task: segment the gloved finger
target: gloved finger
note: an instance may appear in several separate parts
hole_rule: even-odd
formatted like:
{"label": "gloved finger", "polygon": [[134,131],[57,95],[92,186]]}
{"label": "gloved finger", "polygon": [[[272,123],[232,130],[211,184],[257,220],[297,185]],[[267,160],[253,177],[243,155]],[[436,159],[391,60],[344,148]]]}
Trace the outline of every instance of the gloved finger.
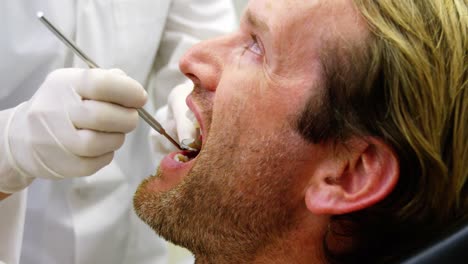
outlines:
{"label": "gloved finger", "polygon": [[77,137],[72,140],[68,140],[63,143],[65,148],[70,152],[77,156],[82,157],[97,157],[116,150],[120,148],[124,144],[125,134],[121,133],[108,133],[92,131],[92,130],[83,129],[77,131]]}
{"label": "gloved finger", "polygon": [[138,121],[138,112],[132,108],[127,108],[114,104],[100,101],[88,100],[83,100],[79,105],[72,107],[68,110],[69,112],[70,119],[76,128],[83,129],[88,129],[105,132],[115,132],[126,133],[130,132],[136,128]]}
{"label": "gloved finger", "polygon": [[173,89],[169,95],[168,100],[169,112],[171,112],[173,116],[176,125],[176,129],[179,141],[181,141],[184,139],[196,139],[195,118],[192,113],[189,109],[186,103],[186,99],[193,89],[193,85],[187,81],[186,83],[177,86]]}
{"label": "gloved finger", "polygon": [[65,174],[67,178],[69,177],[73,177],[88,176],[92,175],[105,166],[109,164],[112,160],[114,156],[114,152],[109,152],[97,157],[91,157],[93,158],[86,157],[82,157],[75,168],[74,169],[73,174],[69,173]]}
{"label": "gloved finger", "polygon": [[185,139],[192,139],[196,140],[198,135],[197,130],[198,132],[198,125],[196,124],[196,120],[193,116],[193,113],[187,109],[188,110],[182,111],[184,110],[179,110],[175,112],[174,117],[177,131],[177,135],[180,142],[181,141]]}
{"label": "gloved finger", "polygon": [[185,100],[190,93],[191,93],[193,89],[193,83],[188,81],[184,83],[179,85],[178,85],[172,89],[172,90],[168,96],[168,105],[172,105],[175,103],[186,105]]}
{"label": "gloved finger", "polygon": [[110,71],[112,73],[119,75],[126,76],[126,74],[123,70],[116,68],[111,69],[107,70]]}
{"label": "gloved finger", "polygon": [[[112,160],[114,155],[114,151],[104,153],[100,155],[90,157],[80,156],[75,153],[71,152],[69,146],[62,146],[69,150],[64,152],[59,148],[40,148],[35,151],[35,155],[32,157],[42,165],[36,173],[39,173],[42,178],[57,179],[85,176],[91,175],[103,167],[109,164]],[[78,142],[79,140],[74,141]]]}
{"label": "gloved finger", "polygon": [[135,80],[125,75],[123,75],[121,71],[115,69],[111,70],[97,69],[92,69],[88,70],[83,70],[78,77],[78,82],[75,88],[76,92],[85,99],[89,99],[110,102],[127,107],[140,108],[146,103],[147,98],[147,94],[143,87]]}
{"label": "gloved finger", "polygon": [[[154,116],[156,120],[158,120],[163,128],[164,128],[169,135],[175,135],[176,133],[176,127],[175,123],[174,118],[171,111],[169,111],[169,109],[168,105],[165,105],[157,110]],[[159,134],[159,133],[153,130],[150,131],[153,132],[157,134]]]}

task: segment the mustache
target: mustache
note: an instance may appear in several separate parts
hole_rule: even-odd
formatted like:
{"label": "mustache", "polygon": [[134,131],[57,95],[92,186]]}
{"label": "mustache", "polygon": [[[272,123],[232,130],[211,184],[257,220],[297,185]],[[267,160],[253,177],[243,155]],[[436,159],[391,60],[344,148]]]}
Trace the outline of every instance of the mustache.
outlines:
{"label": "mustache", "polygon": [[197,106],[200,113],[203,117],[209,120],[209,123],[211,123],[211,118],[213,110],[213,100],[215,95],[214,93],[207,90],[198,85],[194,85],[193,91],[191,92],[190,97],[191,95],[193,101]]}

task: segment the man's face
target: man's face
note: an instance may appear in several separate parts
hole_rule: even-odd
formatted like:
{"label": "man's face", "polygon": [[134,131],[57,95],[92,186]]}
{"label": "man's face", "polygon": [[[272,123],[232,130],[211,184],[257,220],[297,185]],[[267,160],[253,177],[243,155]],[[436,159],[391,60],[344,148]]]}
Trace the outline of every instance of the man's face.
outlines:
{"label": "man's face", "polygon": [[305,211],[304,193],[317,165],[327,159],[331,152],[326,145],[315,145],[306,141],[297,131],[296,122],[307,101],[312,98],[319,100],[323,89],[323,71],[320,59],[327,50],[327,43],[341,39],[359,38],[361,32],[356,26],[356,13],[349,1],[255,0],[250,2],[241,20],[240,30],[227,36],[201,43],[191,49],[180,61],[181,70],[195,83],[195,90],[186,101],[201,125],[203,146],[198,156],[187,163],[175,162],[173,152],[162,161],[157,175],[144,181],[135,195],[135,207],[139,216],[165,238],[190,249],[196,254],[208,254],[230,248],[234,251],[248,253],[255,252],[298,226]]}

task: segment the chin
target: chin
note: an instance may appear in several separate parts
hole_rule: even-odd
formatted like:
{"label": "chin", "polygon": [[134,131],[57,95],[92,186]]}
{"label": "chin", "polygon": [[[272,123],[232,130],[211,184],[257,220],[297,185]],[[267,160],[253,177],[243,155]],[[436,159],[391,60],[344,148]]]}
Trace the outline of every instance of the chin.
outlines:
{"label": "chin", "polygon": [[154,229],[156,229],[161,219],[168,215],[167,210],[171,210],[174,206],[174,201],[178,199],[180,190],[182,187],[184,179],[188,178],[190,173],[197,162],[199,156],[203,154],[204,143],[206,134],[204,120],[201,114],[202,112],[192,100],[191,95],[187,99],[187,104],[189,108],[193,113],[196,120],[196,125],[195,129],[198,129],[197,147],[195,151],[189,151],[183,150],[170,153],[163,158],[155,175],[150,176],[140,184],[134,196],[134,208],[139,217]]}

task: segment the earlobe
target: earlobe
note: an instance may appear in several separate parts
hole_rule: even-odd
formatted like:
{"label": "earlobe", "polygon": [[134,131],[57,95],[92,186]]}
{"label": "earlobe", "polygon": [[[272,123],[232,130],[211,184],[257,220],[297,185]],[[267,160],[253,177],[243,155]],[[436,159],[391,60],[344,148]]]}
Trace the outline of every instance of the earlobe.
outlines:
{"label": "earlobe", "polygon": [[373,138],[354,140],[340,151],[346,152],[346,155],[328,160],[319,165],[313,176],[311,183],[308,187],[305,194],[305,200],[307,208],[314,214],[344,214],[363,209],[371,206],[387,197],[396,184],[399,176],[399,163],[396,154],[390,146],[380,140]]}

